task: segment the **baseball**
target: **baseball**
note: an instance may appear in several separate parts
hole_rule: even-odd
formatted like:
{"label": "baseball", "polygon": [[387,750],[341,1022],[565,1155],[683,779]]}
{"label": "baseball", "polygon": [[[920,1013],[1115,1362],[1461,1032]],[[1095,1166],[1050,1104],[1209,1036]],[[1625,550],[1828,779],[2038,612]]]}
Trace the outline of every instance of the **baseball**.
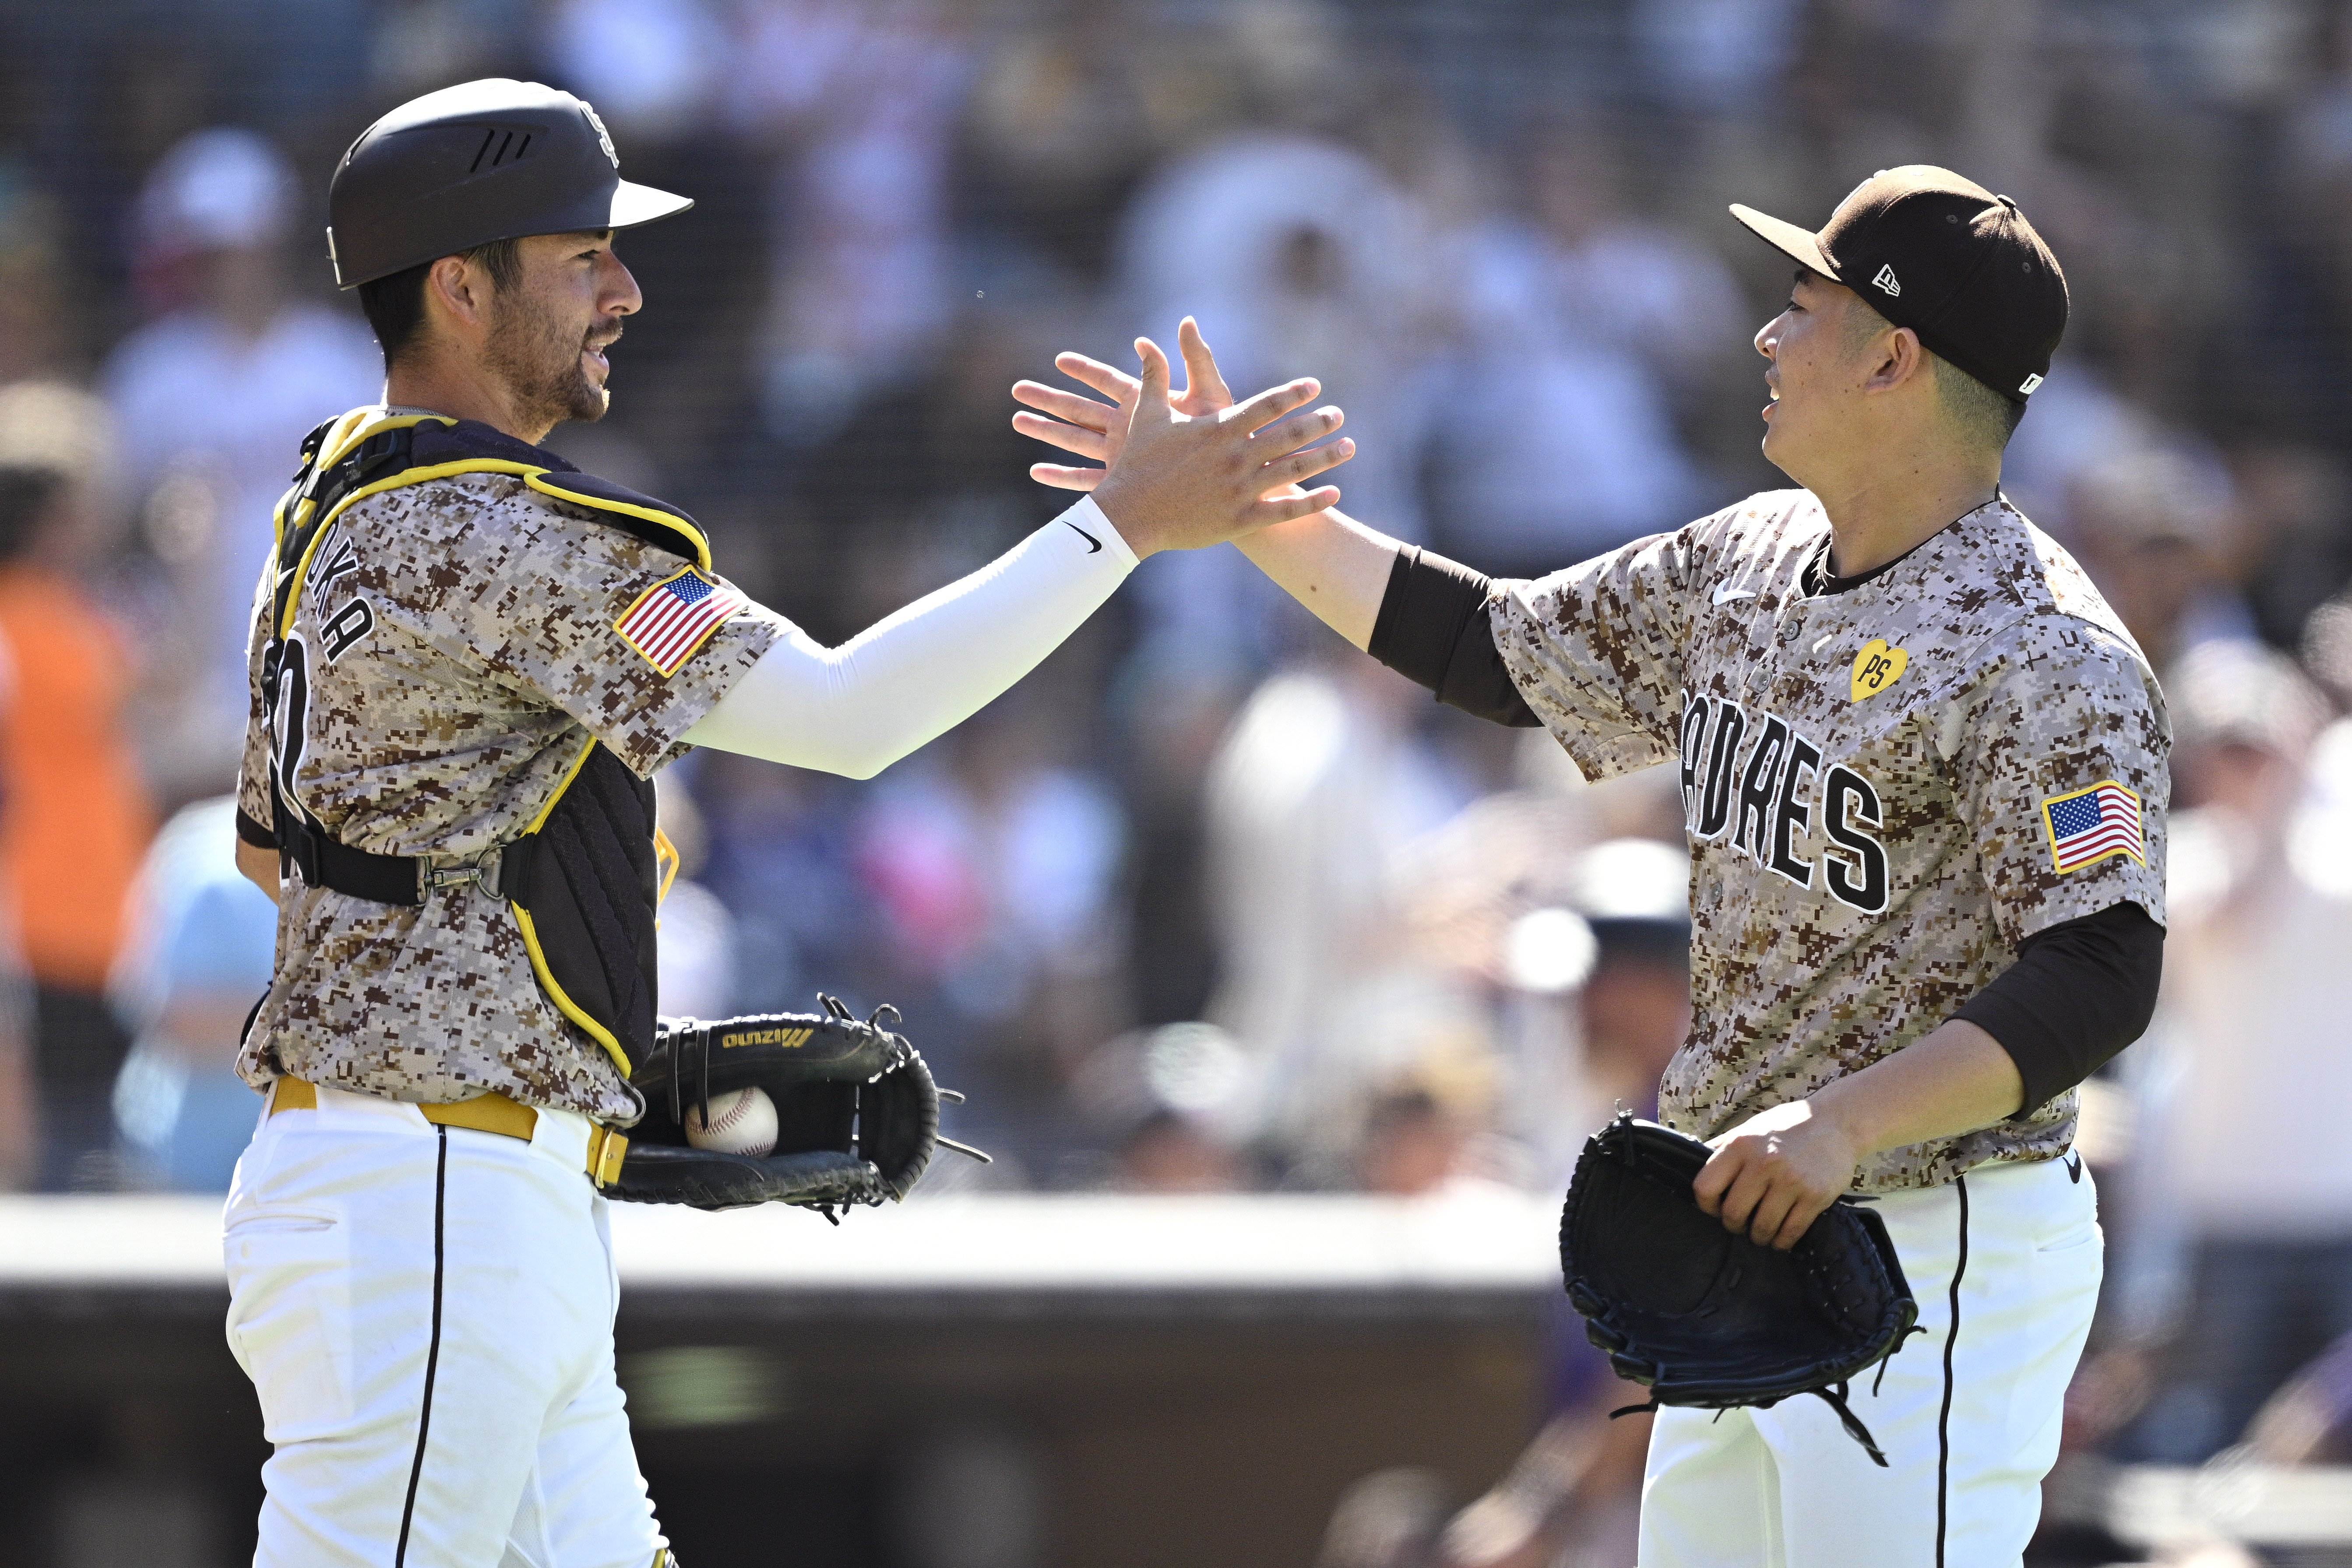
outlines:
{"label": "baseball", "polygon": [[757,1087],[709,1096],[709,1121],[706,1127],[699,1104],[687,1109],[685,1131],[687,1139],[692,1147],[757,1157],[771,1153],[778,1137],[778,1116],[772,1100]]}

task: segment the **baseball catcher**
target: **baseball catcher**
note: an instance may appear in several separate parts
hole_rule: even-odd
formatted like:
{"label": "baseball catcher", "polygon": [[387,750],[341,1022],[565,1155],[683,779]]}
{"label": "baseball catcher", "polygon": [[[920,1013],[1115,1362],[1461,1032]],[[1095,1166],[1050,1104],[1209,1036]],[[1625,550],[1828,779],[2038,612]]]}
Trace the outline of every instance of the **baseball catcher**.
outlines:
{"label": "baseball catcher", "polygon": [[[940,1144],[986,1162],[985,1153],[939,1136],[940,1100],[962,1097],[937,1088],[925,1060],[903,1036],[880,1026],[884,1013],[898,1022],[897,1010],[886,1005],[859,1021],[835,998],[820,994],[823,1015],[761,1014],[716,1021],[663,1019],[654,1051],[632,1079],[649,1107],[635,1131],[610,1195],[620,1200],[724,1209],[776,1201],[816,1209],[836,1223],[837,1209],[901,1200],[914,1188]],[[691,1134],[713,1127],[712,1099],[758,1090],[774,1108],[777,1132],[765,1153],[697,1146]]]}

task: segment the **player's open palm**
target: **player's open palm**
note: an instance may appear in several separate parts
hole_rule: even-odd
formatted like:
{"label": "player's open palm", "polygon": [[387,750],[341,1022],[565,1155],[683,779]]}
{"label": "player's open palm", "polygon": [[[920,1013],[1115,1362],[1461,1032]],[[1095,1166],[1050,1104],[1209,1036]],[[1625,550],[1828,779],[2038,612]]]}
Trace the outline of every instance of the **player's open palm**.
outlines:
{"label": "player's open palm", "polygon": [[1015,414],[1016,429],[1105,466],[1033,465],[1032,478],[1059,488],[1092,491],[1137,553],[1206,545],[1327,509],[1339,499],[1336,487],[1306,489],[1303,482],[1353,456],[1354,444],[1347,438],[1311,447],[1344,423],[1341,410],[1328,406],[1300,412],[1321,390],[1312,378],[1295,381],[1236,404],[1192,318],[1187,317],[1178,334],[1189,381],[1182,394],[1172,393],[1168,358],[1150,339],[1136,342],[1143,374],[1134,376],[1087,355],[1067,352],[1055,357],[1057,368],[1097,392],[1106,402],[1024,379],[1013,388],[1015,398],[1039,411]]}

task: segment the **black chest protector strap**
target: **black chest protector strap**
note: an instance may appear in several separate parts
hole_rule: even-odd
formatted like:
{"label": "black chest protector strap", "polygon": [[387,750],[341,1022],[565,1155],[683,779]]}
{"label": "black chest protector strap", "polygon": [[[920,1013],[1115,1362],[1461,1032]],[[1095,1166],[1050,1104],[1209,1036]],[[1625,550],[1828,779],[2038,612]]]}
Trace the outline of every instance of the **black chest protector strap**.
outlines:
{"label": "black chest protector strap", "polygon": [[520,836],[473,858],[377,854],[340,843],[300,805],[295,787],[302,749],[299,737],[275,733],[283,714],[307,712],[307,702],[282,701],[283,683],[305,679],[304,655],[292,626],[310,561],[327,528],[352,503],[384,490],[469,472],[502,472],[709,570],[708,542],[687,513],[574,469],[559,457],[475,423],[401,415],[352,429],[343,419],[320,426],[304,444],[304,465],[278,510],[277,576],[263,673],[272,730],[272,823],[284,874],[299,874],[306,884],[385,904],[421,906],[440,889],[459,892],[466,883],[509,904],[524,937],[535,975],[556,1007],[614,1057],[625,1077],[654,1044],[656,1005],[655,916],[666,881],[654,787],[592,739],[583,744],[555,794]]}

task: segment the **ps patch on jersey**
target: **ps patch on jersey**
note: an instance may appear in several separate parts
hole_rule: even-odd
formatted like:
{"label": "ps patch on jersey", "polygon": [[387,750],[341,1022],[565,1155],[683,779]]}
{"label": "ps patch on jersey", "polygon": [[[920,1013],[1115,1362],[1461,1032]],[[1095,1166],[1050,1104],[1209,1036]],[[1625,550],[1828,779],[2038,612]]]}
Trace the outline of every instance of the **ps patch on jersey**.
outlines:
{"label": "ps patch on jersey", "polygon": [[2122,784],[2109,779],[2089,788],[2045,799],[2041,805],[2056,872],[2067,873],[2113,855],[2126,855],[2146,864],[2140,796]]}
{"label": "ps patch on jersey", "polygon": [[1858,702],[1884,689],[1900,677],[1907,667],[1908,652],[1901,647],[1890,647],[1884,637],[1874,637],[1869,641],[1856,657],[1851,671],[1850,689],[1851,700]]}
{"label": "ps patch on jersey", "polygon": [[619,637],[666,677],[674,674],[719,626],[747,606],[748,601],[739,593],[688,566],[648,589],[614,626]]}

